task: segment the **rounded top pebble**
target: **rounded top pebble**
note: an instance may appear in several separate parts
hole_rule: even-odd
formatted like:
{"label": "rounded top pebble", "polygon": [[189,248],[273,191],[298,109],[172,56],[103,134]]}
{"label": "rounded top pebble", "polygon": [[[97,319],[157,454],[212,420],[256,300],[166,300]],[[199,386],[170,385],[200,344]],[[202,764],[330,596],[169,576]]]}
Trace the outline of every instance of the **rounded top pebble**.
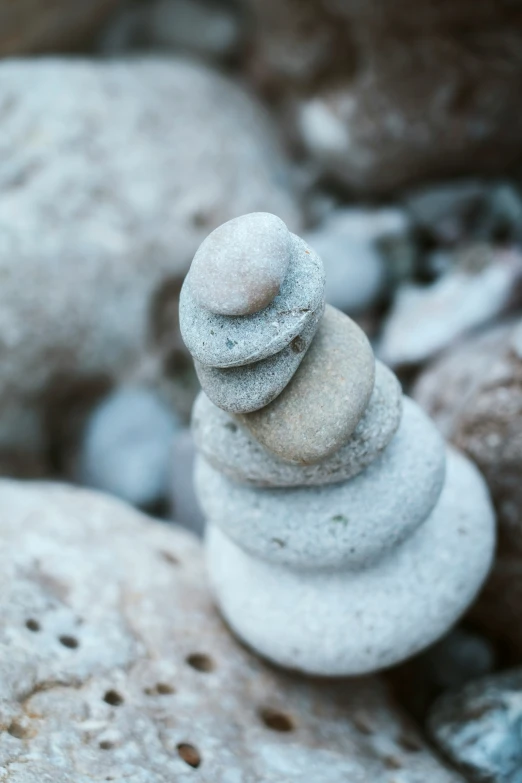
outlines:
{"label": "rounded top pebble", "polygon": [[219,226],[203,241],[195,255],[188,276],[191,293],[198,304],[214,313],[229,316],[239,316],[255,313],[269,305],[278,292],[287,272],[292,250],[291,235],[283,221],[271,213],[257,212],[235,218]]}

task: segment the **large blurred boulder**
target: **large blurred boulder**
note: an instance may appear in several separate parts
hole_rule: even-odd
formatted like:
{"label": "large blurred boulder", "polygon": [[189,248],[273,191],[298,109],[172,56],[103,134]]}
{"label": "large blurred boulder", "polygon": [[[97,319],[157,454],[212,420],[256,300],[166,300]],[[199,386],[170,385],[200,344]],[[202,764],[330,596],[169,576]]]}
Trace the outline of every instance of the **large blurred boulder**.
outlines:
{"label": "large blurred boulder", "polygon": [[121,0],[44,0],[0,0],[0,56],[5,56],[54,51],[60,48],[69,49],[86,42],[105,20],[112,10],[116,8]]}
{"label": "large blurred boulder", "polygon": [[522,91],[522,3],[511,0],[422,0],[413,6],[408,0],[333,0],[243,0],[254,16],[250,69],[256,82],[281,101],[295,135],[326,173],[356,192],[382,194],[425,179],[459,175],[503,172],[522,160],[522,111],[518,97]]}
{"label": "large blurred boulder", "polygon": [[497,326],[445,353],[422,374],[414,390],[414,396],[436,421],[446,437],[462,449],[478,464],[488,483],[497,510],[499,525],[499,551],[492,574],[474,611],[476,621],[509,646],[519,660],[522,654],[522,625],[519,620],[522,595],[522,319],[505,325]]}
{"label": "large blurred boulder", "polygon": [[264,110],[242,90],[216,73],[181,60],[101,62],[56,60],[8,61],[0,64],[0,304],[0,454],[15,453],[18,465],[26,456],[49,449],[49,432],[68,410],[77,411],[85,400],[88,407],[105,394],[115,380],[127,374],[148,355],[159,355],[158,366],[147,366],[147,376],[181,373],[186,366],[177,338],[177,304],[180,282],[200,242],[217,225],[240,214],[257,210],[275,212],[295,230],[300,221],[276,138]]}
{"label": "large blurred boulder", "polygon": [[137,783],[168,783],[194,780],[203,783],[276,783],[306,780],[310,783],[336,783],[399,780],[403,783],[462,783],[462,779],[439,763],[392,700],[382,682],[374,678],[326,683],[278,672],[261,662],[233,639],[210,602],[199,545],[191,534],[146,519],[120,502],[88,491],[63,487],[2,481],[0,485],[0,685],[0,764],[8,783],[32,783],[40,781],[87,783],[93,780],[131,780]]}

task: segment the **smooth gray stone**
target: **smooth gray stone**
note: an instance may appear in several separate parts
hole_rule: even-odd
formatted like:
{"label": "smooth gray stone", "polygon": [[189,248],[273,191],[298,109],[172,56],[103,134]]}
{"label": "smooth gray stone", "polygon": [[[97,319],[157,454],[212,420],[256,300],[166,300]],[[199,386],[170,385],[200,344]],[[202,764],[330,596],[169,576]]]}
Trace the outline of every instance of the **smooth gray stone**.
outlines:
{"label": "smooth gray stone", "polygon": [[271,403],[258,411],[241,415],[241,421],[264,447],[282,459],[302,464],[310,464],[323,460],[346,444],[364,414],[373,390],[375,377],[375,362],[370,343],[361,328],[347,316],[328,304],[315,337],[303,361],[285,390]]}
{"label": "smooth gray stone", "polygon": [[221,368],[209,367],[195,361],[196,372],[202,387],[213,403],[224,411],[232,413],[248,413],[259,409],[273,401],[283,390],[289,382],[298,368],[315,334],[324,311],[324,307],[319,307],[301,333],[282,351],[258,362],[238,367]]}
{"label": "smooth gray stone", "polygon": [[257,212],[235,218],[221,225],[208,235],[197,250],[189,270],[188,281],[191,293],[198,304],[214,313],[229,316],[238,316],[252,314],[268,306],[278,292],[287,272],[293,246],[290,233],[283,221],[271,213]]}
{"label": "smooth gray stone", "polygon": [[359,569],[367,567],[410,535],[429,516],[440,495],[445,477],[445,445],[435,426],[412,400],[405,398],[403,417],[396,435],[378,460],[349,481],[325,486],[284,489],[255,488],[233,482],[214,469],[202,456],[196,460],[195,487],[204,513],[210,522],[218,526],[237,544],[254,556],[285,566],[322,569],[342,566],[349,569]]}
{"label": "smooth gray stone", "polygon": [[315,252],[299,237],[292,235],[293,250],[287,274],[279,292],[267,308],[251,315],[241,316],[217,315],[198,305],[191,294],[190,285],[186,278],[180,296],[180,329],[186,345],[193,357],[203,364],[215,367],[232,367],[259,361],[280,351],[291,343],[314,317],[317,310],[323,307],[325,278],[322,262]]}
{"label": "smooth gray stone", "polygon": [[477,595],[491,565],[495,538],[495,519],[486,484],[473,464],[456,452],[449,452],[446,482],[440,500],[428,520],[400,545],[368,569],[359,571],[343,569],[333,570],[300,571],[258,559],[243,551],[214,524],[207,529],[206,562],[213,593],[229,625],[250,647],[279,665],[318,675],[343,676],[358,675],[390,666],[415,654],[442,636],[464,612]]}
{"label": "smooth gray stone", "polygon": [[263,487],[289,487],[328,484],[347,480],[354,476],[374,461],[388,444],[398,428],[402,413],[402,394],[400,385],[395,375],[384,365],[377,360],[375,386],[366,411],[347,444],[324,460],[310,465],[298,465],[281,460],[259,444],[247,430],[238,424],[237,420],[214,405],[203,392],[198,395],[193,409],[192,426],[197,448],[215,468],[237,482]]}

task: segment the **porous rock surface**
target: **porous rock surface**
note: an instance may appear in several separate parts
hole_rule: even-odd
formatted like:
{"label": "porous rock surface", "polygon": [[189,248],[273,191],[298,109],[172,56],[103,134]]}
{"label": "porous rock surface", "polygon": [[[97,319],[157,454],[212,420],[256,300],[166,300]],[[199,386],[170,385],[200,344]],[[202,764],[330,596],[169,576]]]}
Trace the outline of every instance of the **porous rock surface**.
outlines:
{"label": "porous rock surface", "polygon": [[282,217],[291,229],[300,223],[273,131],[262,108],[247,94],[216,73],[181,59],[150,59],[113,62],[50,59],[0,62],[0,112],[2,119],[0,153],[0,450],[44,450],[46,437],[43,407],[57,389],[62,393],[68,384],[86,387],[89,382],[109,385],[160,343],[170,350],[177,316],[169,320],[168,339],[164,339],[166,313],[177,309],[179,284],[198,245],[213,227],[241,213],[269,209]]}
{"label": "porous rock surface", "polygon": [[462,783],[461,777],[437,760],[394,704],[381,681],[374,678],[328,684],[274,671],[236,643],[215,612],[204,584],[200,547],[192,535],[151,521],[117,501],[88,491],[48,484],[25,484],[4,480],[0,482],[1,631],[0,780],[10,783],[89,783],[93,780],[131,780],[141,783],[200,781],[204,783],[275,783],[305,780],[315,783],[365,783],[369,780],[408,783]]}
{"label": "porous rock surface", "polygon": [[522,468],[522,321],[518,319],[490,329],[446,352],[421,375],[414,390],[414,396],[433,417],[443,433],[476,462],[488,483],[497,512],[499,525],[499,549],[494,569],[475,611],[476,617],[485,628],[505,642],[518,654],[522,649],[522,631],[519,620],[520,597],[522,592],[522,556],[521,533],[522,483],[520,479]]}
{"label": "porous rock surface", "polygon": [[521,158],[519,139],[522,131],[522,116],[513,100],[522,87],[521,6],[508,0],[489,0],[437,3],[427,0],[417,3],[413,14],[408,0],[374,0],[365,3],[316,0],[242,0],[253,11],[255,35],[251,51],[250,67],[253,79],[281,103],[287,116],[290,108],[292,129],[322,169],[353,190],[366,193],[383,193],[426,179],[457,175],[503,172]]}
{"label": "porous rock surface", "polygon": [[85,42],[117,6],[120,0],[91,0],[85,3],[80,3],[75,0],[46,0],[45,4],[37,0],[17,0],[13,3],[8,0],[3,0],[0,4],[0,57],[52,51],[60,47],[70,48]]}

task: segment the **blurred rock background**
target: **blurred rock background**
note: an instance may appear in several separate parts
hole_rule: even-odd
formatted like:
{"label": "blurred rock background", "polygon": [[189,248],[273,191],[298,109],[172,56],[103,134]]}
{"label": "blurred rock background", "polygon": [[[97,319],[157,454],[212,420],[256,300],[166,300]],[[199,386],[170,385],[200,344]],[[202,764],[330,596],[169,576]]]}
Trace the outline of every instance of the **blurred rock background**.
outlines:
{"label": "blurred rock background", "polygon": [[[0,1],[0,472],[7,477],[64,479],[113,493],[157,516],[202,532],[202,518],[191,487],[192,444],[188,424],[197,381],[178,332],[177,305],[181,281],[200,242],[218,224],[243,213],[260,210],[276,213],[320,253],[327,269],[327,299],[356,319],[371,337],[378,356],[397,371],[406,389],[427,409],[447,438],[473,458],[488,480],[498,514],[500,547],[493,574],[463,627],[433,650],[392,674],[390,679],[404,704],[422,722],[437,694],[463,686],[467,680],[522,661],[522,4],[521,0],[395,0],[94,0]],[[503,739],[466,762],[447,738],[448,705],[436,711],[430,732],[452,761],[469,779],[518,783],[520,766],[498,763],[499,746],[522,759],[522,740],[498,709],[486,714],[504,726]],[[521,675],[483,685],[489,700],[494,686],[507,701]],[[459,722],[474,692],[454,698]]]}

